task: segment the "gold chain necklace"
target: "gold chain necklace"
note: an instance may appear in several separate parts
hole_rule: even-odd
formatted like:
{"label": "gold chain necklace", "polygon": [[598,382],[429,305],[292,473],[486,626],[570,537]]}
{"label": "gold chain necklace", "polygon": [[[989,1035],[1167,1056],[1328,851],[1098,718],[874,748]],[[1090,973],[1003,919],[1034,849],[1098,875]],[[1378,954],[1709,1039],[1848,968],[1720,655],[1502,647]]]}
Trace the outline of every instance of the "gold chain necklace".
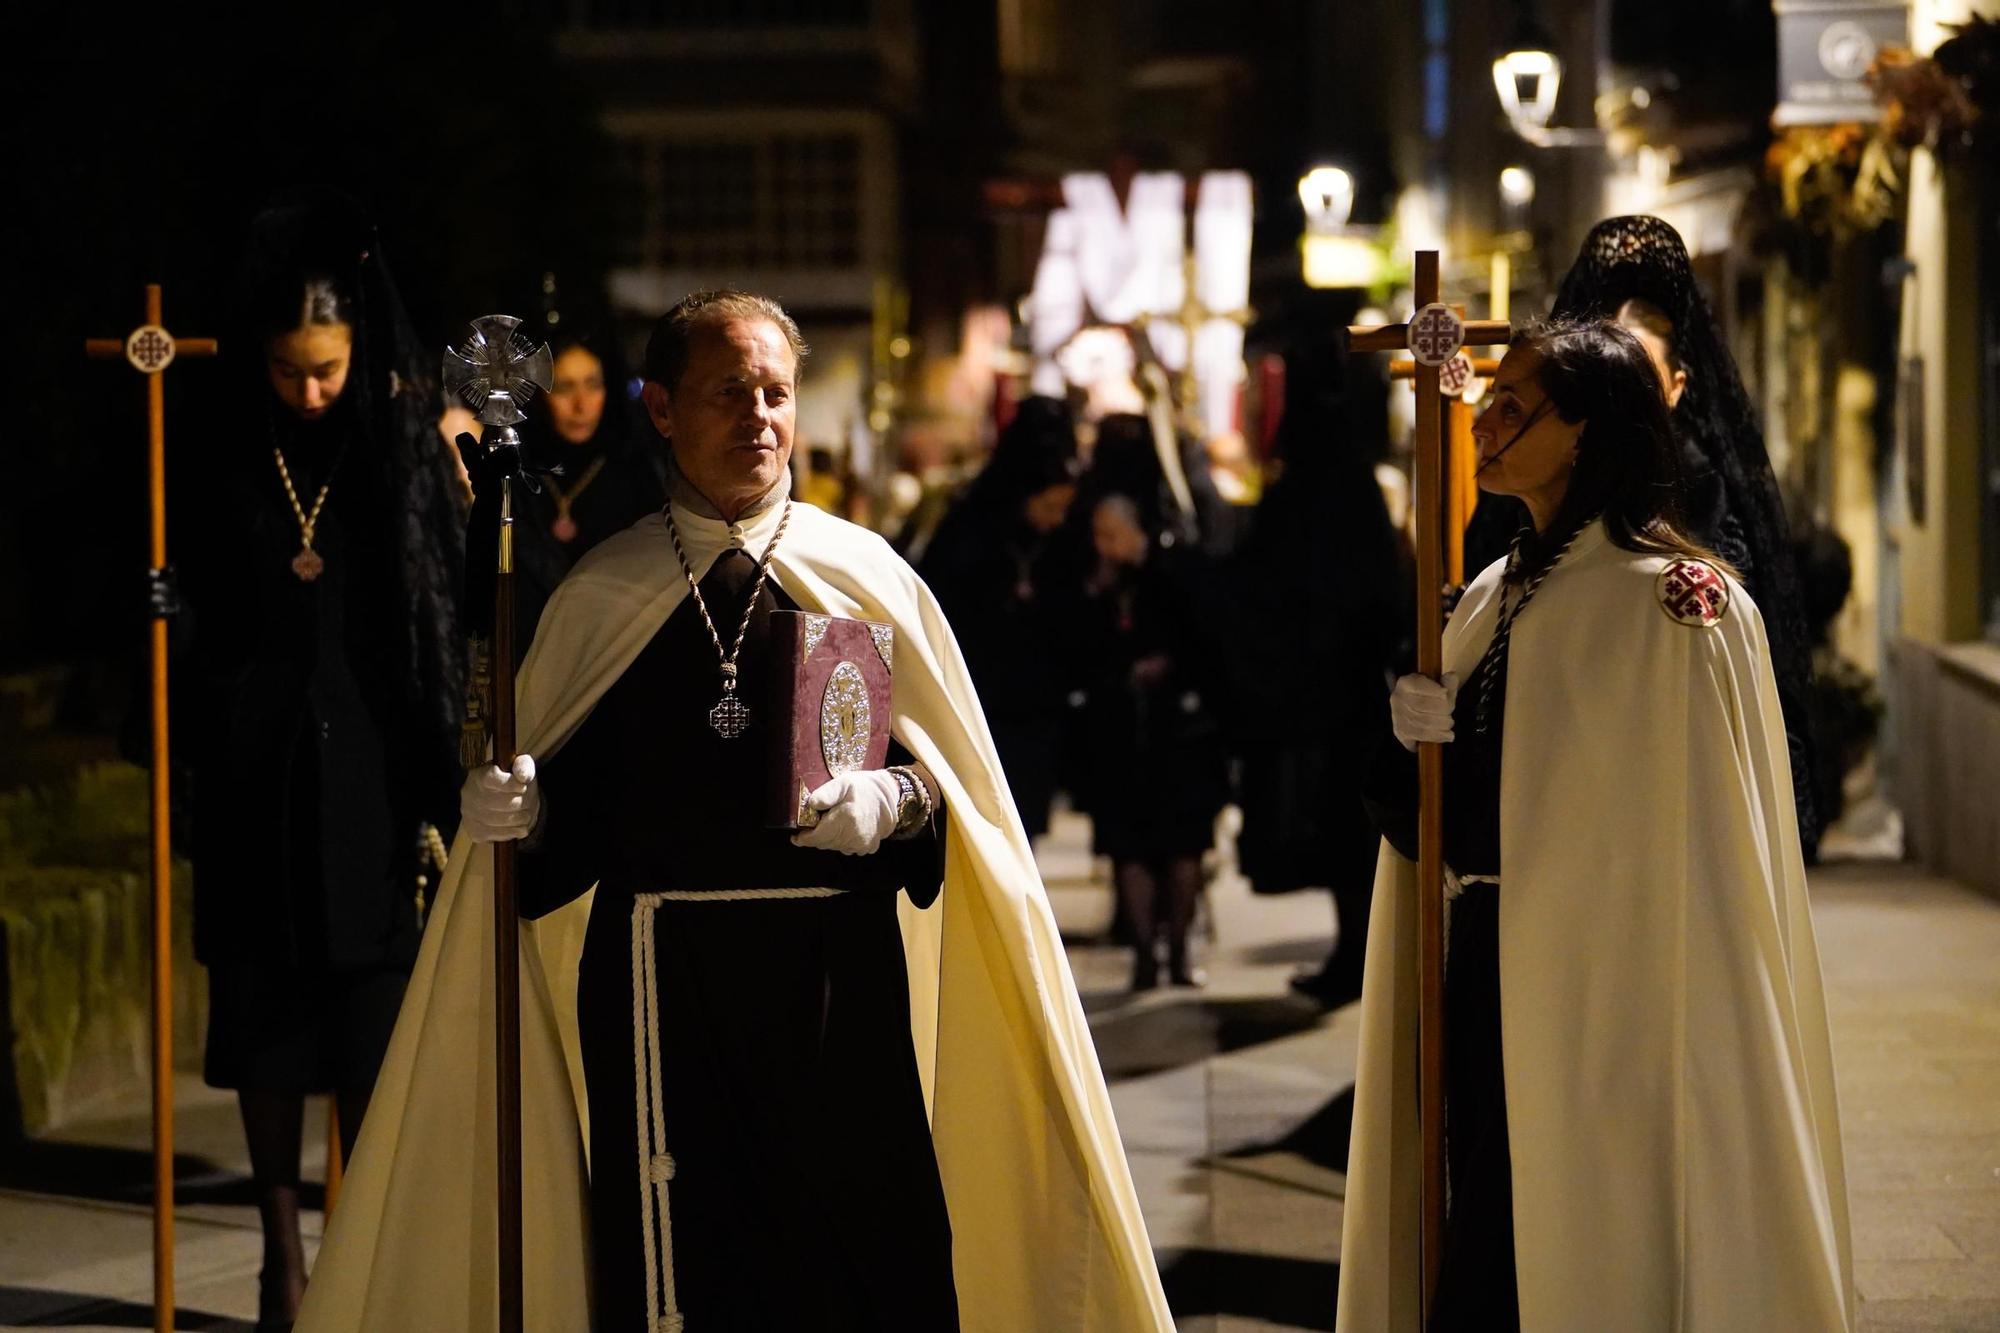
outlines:
{"label": "gold chain necklace", "polygon": [[673,517],[671,500],[663,509],[673,546],[697,608],[711,637],[720,660],[722,695],[708,715],[713,729],[724,739],[736,739],[747,729],[751,715],[749,709],[737,695],[738,673],[737,660],[769,571],[769,561],[785,534],[791,511],[791,502],[788,498],[778,526],[758,565],[758,573],[732,647],[725,653],[714,621],[708,610],[685,552]]}
{"label": "gold chain necklace", "polygon": [[[324,560],[312,547],[318,519],[329,493],[333,474],[330,468],[326,482],[320,489],[310,512],[305,511],[299,500],[281,448],[274,446],[273,452],[285,492],[301,531],[302,546],[290,563],[294,573],[303,582],[313,582],[324,571]],[[339,464],[336,457],[334,468]]]}
{"label": "gold chain necklace", "polygon": [[608,457],[601,454],[585,471],[570,491],[566,492],[560,487],[553,476],[543,476],[542,481],[549,491],[557,507],[557,515],[551,525],[551,532],[560,542],[569,543],[576,539],[579,529],[572,516],[572,506],[603,470]]}

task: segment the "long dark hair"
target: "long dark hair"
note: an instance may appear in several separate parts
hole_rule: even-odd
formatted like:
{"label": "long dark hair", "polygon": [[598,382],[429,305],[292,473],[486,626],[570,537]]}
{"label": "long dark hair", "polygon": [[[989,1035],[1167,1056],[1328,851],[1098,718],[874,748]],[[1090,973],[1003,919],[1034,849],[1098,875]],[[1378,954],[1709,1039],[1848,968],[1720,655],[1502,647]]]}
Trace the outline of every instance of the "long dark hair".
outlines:
{"label": "long dark hair", "polygon": [[1586,423],[1577,443],[1577,459],[1563,503],[1545,532],[1526,539],[1513,575],[1524,579],[1554,557],[1583,525],[1600,516],[1613,543],[1635,553],[1697,558],[1728,567],[1686,532],[1681,518],[1679,456],[1655,363],[1635,334],[1606,320],[1535,324],[1515,333],[1509,349],[1536,355],[1534,377],[1562,421]]}

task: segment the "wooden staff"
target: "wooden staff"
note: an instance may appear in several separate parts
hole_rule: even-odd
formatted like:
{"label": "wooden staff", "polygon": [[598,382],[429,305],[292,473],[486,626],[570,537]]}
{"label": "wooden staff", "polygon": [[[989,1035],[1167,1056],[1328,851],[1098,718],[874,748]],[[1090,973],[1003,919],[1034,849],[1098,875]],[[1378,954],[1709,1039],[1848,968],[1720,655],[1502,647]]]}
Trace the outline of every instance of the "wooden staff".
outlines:
{"label": "wooden staff", "polygon": [[[521,1098],[519,1042],[519,920],[516,842],[494,842],[495,980],[499,1158],[496,1164],[499,1199],[499,1327],[503,1333],[521,1333],[523,1326],[522,1259]],[[512,478],[501,478],[501,512],[497,551],[492,668],[494,756],[497,764],[510,770],[516,757]]]}
{"label": "wooden staff", "polygon": [[[444,383],[490,427],[483,442],[461,434],[457,442],[476,496],[468,528],[466,610],[473,632],[474,665],[464,761],[470,767],[483,762],[489,735],[492,762],[509,770],[517,756],[515,714],[513,496],[517,483],[533,489],[537,484],[523,469],[521,442],[514,426],[526,418],[522,408],[535,393],[548,388],[552,370],[549,352],[517,332],[521,321],[510,316],[487,316],[473,322],[471,337],[444,354]],[[495,927],[496,1156],[498,1317],[500,1333],[520,1333],[523,1328],[521,1114],[519,1031],[519,923],[516,843],[492,843]]]}
{"label": "wooden staff", "polygon": [[170,792],[168,713],[168,619],[176,609],[163,594],[167,572],[163,372],[178,356],[209,357],[218,351],[215,339],[174,337],[163,327],[162,288],[156,283],[145,287],[145,323],[122,339],[86,339],[86,354],[99,360],[121,356],[148,381],[149,573],[155,592],[149,629],[151,690],[152,1072],[153,1149],[154,1328],[166,1333],[174,1326],[173,1203],[173,1105]]}
{"label": "wooden staff", "polygon": [[[1417,648],[1419,673],[1437,680],[1442,674],[1443,595],[1445,587],[1443,526],[1444,438],[1439,369],[1465,347],[1504,344],[1512,333],[1507,321],[1469,321],[1440,303],[1437,251],[1416,252],[1412,298],[1416,308],[1409,323],[1347,330],[1347,347],[1352,352],[1409,351],[1414,362],[1412,377],[1416,395],[1416,422],[1413,443],[1416,478]],[[1422,1165],[1420,1252],[1420,1313],[1428,1321],[1442,1255],[1445,1189],[1443,1035],[1444,908],[1442,842],[1442,749],[1434,743],[1419,744],[1419,1029],[1418,1080]]]}

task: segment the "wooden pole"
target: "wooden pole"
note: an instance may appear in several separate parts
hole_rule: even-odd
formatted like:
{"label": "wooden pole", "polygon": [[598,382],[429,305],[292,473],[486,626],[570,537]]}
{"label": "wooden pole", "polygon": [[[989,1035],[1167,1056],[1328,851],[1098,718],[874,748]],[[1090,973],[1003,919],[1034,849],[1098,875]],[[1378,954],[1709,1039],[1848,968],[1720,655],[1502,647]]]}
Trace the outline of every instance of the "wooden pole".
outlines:
{"label": "wooden pole", "polygon": [[[496,1056],[498,1155],[496,1166],[498,1201],[499,1327],[502,1333],[521,1333],[523,1326],[522,1261],[521,1098],[519,1052],[519,926],[516,843],[494,842]],[[495,763],[509,769],[516,756],[514,659],[513,518],[511,504],[512,480],[502,480],[492,659],[494,742]]]}
{"label": "wooden pole", "polygon": [[[1442,749],[1436,744],[1419,745],[1419,1041],[1418,1082],[1423,1163],[1421,1217],[1422,1314],[1428,1320],[1442,1255],[1444,1208],[1443,1135],[1443,976]],[[1416,423],[1413,437],[1417,520],[1417,663],[1419,673],[1436,680],[1442,673],[1442,518],[1443,444],[1437,367],[1415,365]],[[1418,310],[1439,301],[1438,254],[1433,250],[1416,254],[1413,301]]]}
{"label": "wooden pole", "polygon": [[[1445,499],[1447,462],[1471,487],[1470,414],[1464,416],[1466,452],[1447,454],[1449,422],[1440,387],[1440,365],[1464,347],[1504,345],[1512,334],[1507,320],[1466,320],[1454,309],[1444,322],[1425,309],[1440,302],[1438,254],[1421,250],[1415,255],[1413,297],[1417,313],[1409,323],[1347,329],[1346,346],[1350,352],[1412,352],[1413,360],[1391,362],[1391,376],[1411,378],[1416,396],[1416,426],[1413,437],[1417,562],[1417,672],[1436,680],[1442,673],[1443,596],[1447,562],[1452,555],[1441,526],[1458,527],[1454,581],[1463,581],[1462,512],[1469,514],[1469,495],[1458,497],[1447,514]],[[1442,840],[1442,750],[1437,744],[1418,745],[1419,778],[1418,897],[1419,996],[1417,1073],[1421,1150],[1419,1294],[1420,1321],[1427,1322],[1434,1300],[1443,1247],[1445,1176],[1444,1144],[1443,1007],[1444,917]],[[1455,345],[1439,346],[1440,324],[1458,323]],[[1497,364],[1474,359],[1474,374],[1492,374]]]}
{"label": "wooden pole", "polygon": [[[171,1330],[174,1325],[174,1126],[172,1012],[170,773],[168,679],[168,624],[164,617],[154,616],[149,625],[152,729],[151,744],[152,916],[152,1080],[154,1172],[154,1305],[156,1330]],[[149,428],[148,437],[149,567],[162,570],[167,562],[163,376],[156,372],[147,376]],[[162,291],[158,284],[146,285],[146,323],[163,324]]]}
{"label": "wooden pole", "polygon": [[1449,444],[1447,469],[1449,484],[1446,505],[1446,577],[1452,588],[1461,587],[1468,581],[1465,560],[1465,534],[1478,502],[1477,478],[1478,450],[1472,434],[1473,406],[1454,396],[1446,405]]}
{"label": "wooden pole", "polygon": [[[151,835],[151,1048],[152,1076],[154,1328],[167,1333],[175,1326],[172,921],[172,868],[170,790],[168,609],[155,607],[148,630],[151,722],[149,803]],[[163,293],[159,283],[145,286],[145,323],[126,339],[85,339],[86,355],[100,359],[123,357],[146,377],[148,406],[148,464],[149,560],[156,577],[167,567],[164,371],[177,356],[205,357],[217,354],[217,341],[203,338],[174,339],[163,328]]]}

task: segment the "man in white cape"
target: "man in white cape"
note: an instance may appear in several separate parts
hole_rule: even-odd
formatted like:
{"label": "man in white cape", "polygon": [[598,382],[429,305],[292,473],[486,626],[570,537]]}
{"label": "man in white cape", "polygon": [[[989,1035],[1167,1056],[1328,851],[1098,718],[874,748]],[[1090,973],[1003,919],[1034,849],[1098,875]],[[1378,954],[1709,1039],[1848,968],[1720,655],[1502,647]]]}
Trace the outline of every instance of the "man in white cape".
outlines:
{"label": "man in white cape", "polygon": [[[889,624],[895,631],[893,734],[931,781],[946,812],[941,896],[928,911],[898,899],[908,977],[909,1034],[946,1207],[959,1326],[969,1330],[1161,1331],[1172,1327],[1098,1061],[1047,900],[953,635],[926,587],[878,536],[803,504],[742,505],[688,465],[685,476],[717,505],[680,502],[604,543],[579,564],[549,604],[518,685],[519,748],[549,764],[685,602],[694,583],[731,550],[763,555],[769,580],[801,609]],[[300,1330],[415,1329],[448,1333],[492,1328],[496,1317],[491,856],[462,829],[299,1321]],[[536,1331],[592,1327],[588,1110],[575,995],[591,900],[589,896],[523,927],[522,1059],[525,1324]],[[716,393],[749,392],[751,427],[722,464],[778,484],[790,443],[789,396],[800,344],[776,305],[736,294],[701,294],[682,305],[695,337],[730,343],[744,363]],[[814,793],[840,851],[870,850],[886,831],[870,805],[870,782]],[[497,800],[528,823],[537,815],[522,776],[493,771],[487,821]],[[649,383],[648,404],[663,429],[698,405]],[[657,1328],[702,1330],[698,1311],[681,1315],[650,1292],[647,1314]],[[657,1277],[673,1288],[671,1248]],[[654,1171],[662,1196],[673,1171]]]}
{"label": "man in white cape", "polygon": [[[1623,550],[1591,523],[1548,575],[1510,639],[1500,786],[1499,973],[1519,1325],[1534,1333],[1826,1331],[1852,1328],[1851,1243],[1826,1010],[1798,840],[1785,736],[1761,617],[1741,586],[1712,566]],[[1336,1326],[1344,1333],[1418,1333],[1421,1143],[1416,1115],[1417,910],[1415,865],[1385,844],[1378,871],[1366,964]],[[1469,681],[1496,630],[1504,562],[1495,562],[1468,589],[1445,632],[1445,673]],[[1692,564],[1716,596],[1695,602],[1669,571]]]}

